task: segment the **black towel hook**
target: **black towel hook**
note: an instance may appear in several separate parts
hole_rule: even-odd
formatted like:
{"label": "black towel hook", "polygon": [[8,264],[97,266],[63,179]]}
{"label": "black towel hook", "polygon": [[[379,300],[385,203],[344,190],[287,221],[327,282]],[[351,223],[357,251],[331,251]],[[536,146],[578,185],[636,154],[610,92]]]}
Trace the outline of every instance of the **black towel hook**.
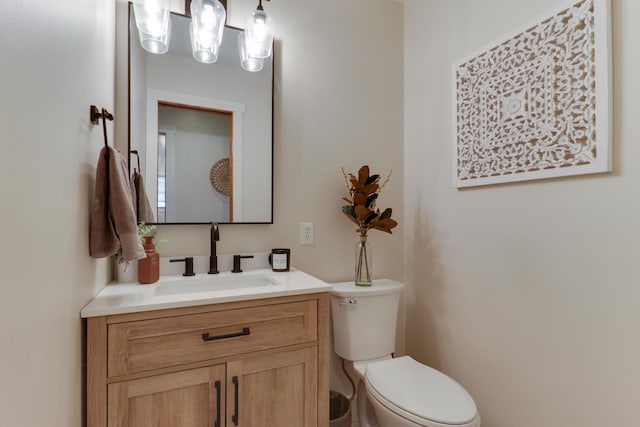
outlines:
{"label": "black towel hook", "polygon": [[[130,154],[131,153],[135,155],[136,155],[137,159],[137,163],[138,169],[136,169],[140,172],[141,172],[140,163],[140,157],[138,151],[139,150],[130,150]],[[134,167],[134,171],[135,173],[135,169]]]}
{"label": "black towel hook", "polygon": [[94,125],[98,125],[101,117],[103,121],[103,130],[105,147],[108,147],[108,140],[106,124],[106,120],[113,121],[115,117],[104,108],[100,111],[95,105],[90,105],[90,120]]}

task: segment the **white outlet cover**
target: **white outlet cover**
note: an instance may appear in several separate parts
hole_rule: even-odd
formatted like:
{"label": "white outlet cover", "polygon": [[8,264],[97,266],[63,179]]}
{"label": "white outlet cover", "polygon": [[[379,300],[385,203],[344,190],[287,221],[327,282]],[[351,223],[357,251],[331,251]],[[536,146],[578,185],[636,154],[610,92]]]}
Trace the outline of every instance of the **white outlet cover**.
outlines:
{"label": "white outlet cover", "polygon": [[300,223],[300,243],[305,245],[309,245],[314,243],[314,232],[313,223]]}

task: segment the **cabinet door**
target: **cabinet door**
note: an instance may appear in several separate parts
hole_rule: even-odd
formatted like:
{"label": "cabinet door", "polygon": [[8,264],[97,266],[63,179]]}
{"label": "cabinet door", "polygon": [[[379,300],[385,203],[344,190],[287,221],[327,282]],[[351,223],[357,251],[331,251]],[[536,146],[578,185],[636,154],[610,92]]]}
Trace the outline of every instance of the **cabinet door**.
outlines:
{"label": "cabinet door", "polygon": [[214,366],[167,374],[110,384],[108,388],[108,427],[174,427],[178,426],[201,427],[224,427],[225,381],[225,365]]}
{"label": "cabinet door", "polygon": [[267,356],[253,357],[227,363],[227,427],[311,427],[317,425],[317,347],[291,351],[285,351]]}

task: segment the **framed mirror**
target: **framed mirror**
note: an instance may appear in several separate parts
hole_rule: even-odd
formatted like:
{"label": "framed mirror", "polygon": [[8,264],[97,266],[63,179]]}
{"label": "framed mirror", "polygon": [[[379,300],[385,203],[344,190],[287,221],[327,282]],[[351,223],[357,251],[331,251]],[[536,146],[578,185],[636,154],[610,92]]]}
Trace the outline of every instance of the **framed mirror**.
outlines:
{"label": "framed mirror", "polygon": [[241,68],[238,50],[238,35],[242,30],[226,26],[217,62],[203,65],[192,57],[189,33],[190,17],[171,13],[171,37],[168,53],[160,55],[152,54],[141,48],[131,3],[129,5],[129,151],[137,151],[137,157],[130,154],[130,169],[142,173],[148,198],[154,214],[154,223],[181,224],[212,223],[273,223],[273,57],[266,58],[261,72],[247,72]]}

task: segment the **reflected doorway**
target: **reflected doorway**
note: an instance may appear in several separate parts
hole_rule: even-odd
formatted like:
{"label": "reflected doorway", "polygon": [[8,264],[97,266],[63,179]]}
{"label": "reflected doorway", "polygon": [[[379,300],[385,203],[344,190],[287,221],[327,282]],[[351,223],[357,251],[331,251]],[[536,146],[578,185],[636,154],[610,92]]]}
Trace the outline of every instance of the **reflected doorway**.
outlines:
{"label": "reflected doorway", "polygon": [[233,112],[217,110],[158,101],[157,187],[158,193],[156,210],[158,223],[195,222],[233,222],[232,142]]}

